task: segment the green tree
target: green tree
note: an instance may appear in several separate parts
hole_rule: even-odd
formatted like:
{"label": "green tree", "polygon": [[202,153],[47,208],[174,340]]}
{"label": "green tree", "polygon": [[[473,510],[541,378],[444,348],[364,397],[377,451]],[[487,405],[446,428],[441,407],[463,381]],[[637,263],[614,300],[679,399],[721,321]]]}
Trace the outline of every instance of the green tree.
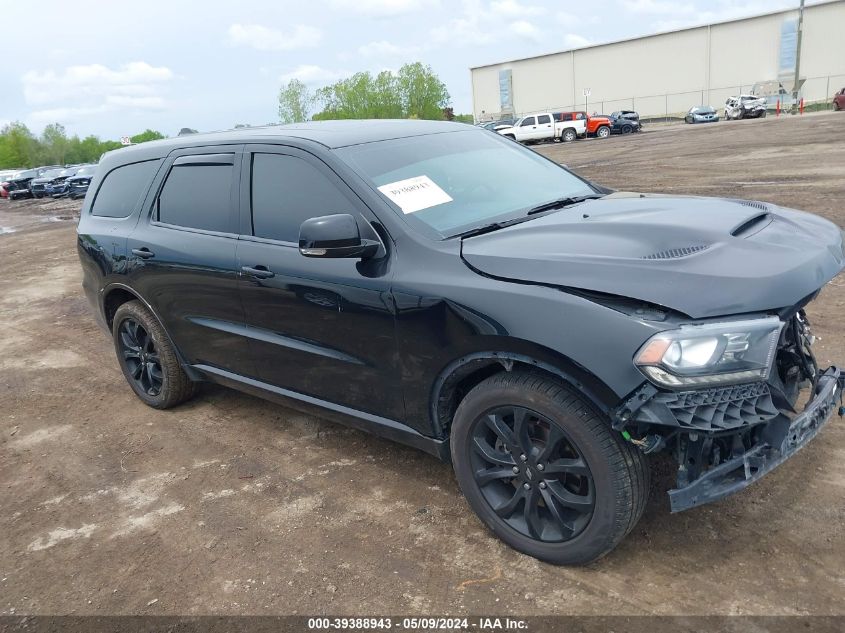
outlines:
{"label": "green tree", "polygon": [[405,118],[444,119],[444,110],[449,104],[450,98],[445,86],[429,67],[419,63],[404,65],[397,74],[385,70],[374,77],[368,72],[360,72],[317,90],[315,100],[321,107],[321,111],[313,116],[314,120],[340,119]]}
{"label": "green tree", "polygon": [[278,100],[278,112],[279,118],[282,123],[290,123],[307,121],[314,104],[314,96],[305,84],[301,81],[297,79],[291,79],[287,84],[280,89]]}
{"label": "green tree", "polygon": [[449,105],[450,97],[445,85],[433,71],[430,66],[418,62],[411,64],[405,64],[398,71],[398,84],[404,111],[406,117],[424,119],[443,119],[443,109]]}
{"label": "green tree", "polygon": [[156,140],[164,139],[167,137],[165,135],[157,131],[149,129],[147,129],[143,132],[130,137],[130,141],[136,144]]}
{"label": "green tree", "polygon": [[54,123],[46,126],[42,134],[39,159],[46,164],[57,164],[61,165],[65,164],[69,145],[68,140],[64,126],[58,123]]}
{"label": "green tree", "polygon": [[38,150],[38,141],[26,126],[20,122],[12,122],[3,127],[0,131],[0,167],[7,168],[27,167],[33,164]]}

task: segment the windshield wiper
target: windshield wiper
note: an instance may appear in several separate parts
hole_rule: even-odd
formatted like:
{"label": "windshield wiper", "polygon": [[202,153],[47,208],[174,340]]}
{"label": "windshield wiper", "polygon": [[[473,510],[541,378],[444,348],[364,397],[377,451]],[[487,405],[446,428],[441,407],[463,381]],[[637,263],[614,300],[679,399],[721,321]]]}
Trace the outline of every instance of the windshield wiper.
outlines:
{"label": "windshield wiper", "polygon": [[554,209],[567,207],[584,201],[590,199],[595,199],[603,197],[601,194],[591,194],[590,195],[571,197],[567,197],[548,202],[534,207],[529,210],[526,215],[531,215]]}
{"label": "windshield wiper", "polygon": [[495,222],[457,234],[462,238],[471,237],[491,232],[505,227],[510,225],[509,223]]}

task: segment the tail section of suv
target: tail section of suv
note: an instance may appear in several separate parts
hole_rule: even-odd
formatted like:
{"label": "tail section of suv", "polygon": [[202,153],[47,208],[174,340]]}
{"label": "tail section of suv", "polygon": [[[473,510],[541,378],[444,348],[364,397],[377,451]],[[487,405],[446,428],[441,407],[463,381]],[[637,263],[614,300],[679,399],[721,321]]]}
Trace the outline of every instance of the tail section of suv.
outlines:
{"label": "tail section of suv", "polygon": [[104,155],[85,199],[77,232],[84,291],[113,341],[119,366],[135,395],[152,407],[167,409],[193,396],[197,381],[210,381],[303,407],[450,460],[468,503],[495,535],[522,552],[558,564],[586,563],[604,555],[632,530],[644,508],[650,483],[646,455],[665,450],[678,461],[677,487],[669,494],[675,512],[736,493],[793,455],[816,435],[835,411],[842,380],[838,367],[819,368],[811,352],[812,334],[803,309],[845,264],[842,235],[836,226],[815,216],[756,202],[611,193],[503,137],[463,124],[419,121],[341,121],[186,136],[134,146]]}

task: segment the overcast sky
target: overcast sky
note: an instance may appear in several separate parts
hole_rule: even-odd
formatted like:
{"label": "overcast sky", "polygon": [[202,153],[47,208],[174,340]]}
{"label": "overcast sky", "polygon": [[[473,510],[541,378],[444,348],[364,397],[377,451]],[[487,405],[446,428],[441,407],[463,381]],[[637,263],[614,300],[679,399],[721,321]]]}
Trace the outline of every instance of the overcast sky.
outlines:
{"label": "overcast sky", "polygon": [[282,83],[295,76],[316,88],[360,70],[398,69],[405,62],[418,60],[431,65],[448,87],[456,113],[471,112],[470,67],[500,61],[796,6],[799,0],[204,0],[137,0],[133,1],[89,0],[0,0],[0,57],[4,70],[0,87],[0,125],[19,119],[39,134],[46,123],[60,122],[72,133],[114,138],[152,128],[174,136],[182,126],[206,131],[229,128],[239,123],[263,124],[277,120],[277,92]]}

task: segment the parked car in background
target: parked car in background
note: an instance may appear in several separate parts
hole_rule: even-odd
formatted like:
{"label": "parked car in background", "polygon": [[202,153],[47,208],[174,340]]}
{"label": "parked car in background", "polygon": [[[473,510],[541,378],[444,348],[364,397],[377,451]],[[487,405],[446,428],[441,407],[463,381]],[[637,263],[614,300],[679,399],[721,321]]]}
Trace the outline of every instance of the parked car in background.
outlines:
{"label": "parked car in background", "polygon": [[613,111],[607,118],[611,121],[611,133],[624,134],[641,131],[642,127],[638,112],[631,110]]}
{"label": "parked car in background", "polygon": [[490,131],[497,131],[504,128],[513,126],[517,119],[500,119],[502,120],[492,121],[480,124],[477,126]]}
{"label": "parked car in background", "polygon": [[35,178],[39,177],[44,172],[37,169],[29,169],[18,172],[9,180],[7,188],[9,199],[13,200],[32,197],[30,189],[30,182]]}
{"label": "parked car in background", "polygon": [[560,140],[567,142],[574,140],[579,136],[579,132],[583,127],[576,122],[563,117],[561,113],[553,113],[546,112],[526,116],[521,118],[512,126],[496,130],[499,134],[506,137],[519,142],[535,142]]}
{"label": "parked car in background", "polygon": [[584,121],[584,132],[578,134],[582,137],[593,136],[600,138],[606,138],[610,136],[612,127],[611,121],[609,117],[602,115],[588,115],[586,111],[560,112],[563,119],[569,121]]}
{"label": "parked car in background", "polygon": [[87,164],[79,167],[73,176],[66,179],[66,195],[73,199],[80,198],[85,196],[92,178],[95,174],[97,170],[97,164]]}
{"label": "parked car in background", "polygon": [[685,117],[685,122],[689,124],[714,122],[718,122],[720,118],[716,109],[708,105],[700,105],[698,106],[694,106],[689,109]]}
{"label": "parked car in background", "polygon": [[46,195],[54,197],[62,196],[66,193],[67,187],[66,180],[75,174],[79,168],[79,166],[72,166],[59,171],[59,174],[53,178],[45,187]]}
{"label": "parked car in background", "polygon": [[833,109],[837,111],[845,110],[845,88],[842,88],[833,98]]}
{"label": "parked car in background", "polygon": [[8,171],[0,173],[0,198],[9,198],[8,190],[9,182],[18,171]]}
{"label": "parked car in background", "polygon": [[29,186],[32,196],[36,198],[40,198],[48,195],[47,188],[50,183],[56,178],[58,178],[63,169],[59,168],[54,168],[50,169],[47,169],[42,172],[36,177],[31,180]]}
{"label": "parked car in background", "polygon": [[765,118],[767,111],[767,98],[754,95],[741,95],[728,98],[725,103],[725,118],[729,120],[738,120],[748,118]]}

